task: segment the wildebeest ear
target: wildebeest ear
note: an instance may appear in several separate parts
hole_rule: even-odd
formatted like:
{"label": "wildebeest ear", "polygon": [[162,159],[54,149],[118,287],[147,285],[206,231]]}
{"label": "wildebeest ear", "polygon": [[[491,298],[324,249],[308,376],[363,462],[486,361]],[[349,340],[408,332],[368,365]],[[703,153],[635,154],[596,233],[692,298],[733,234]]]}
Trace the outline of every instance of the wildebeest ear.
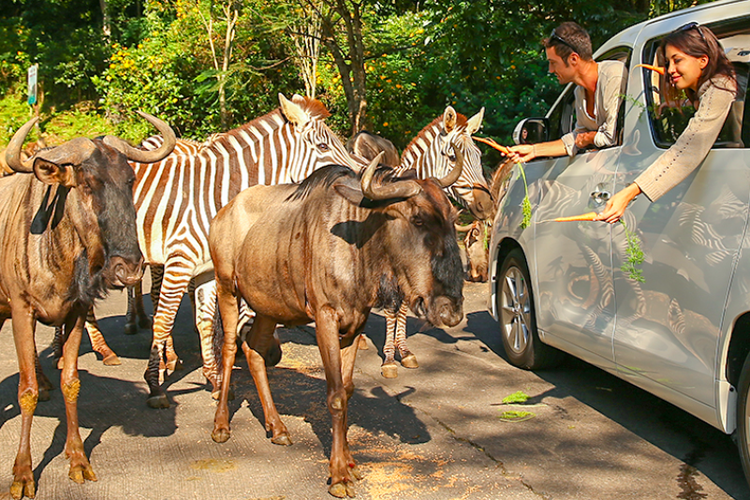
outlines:
{"label": "wildebeest ear", "polygon": [[361,190],[348,186],[344,184],[335,184],[334,187],[336,191],[350,203],[356,206],[361,206],[362,201],[364,200],[364,196]]}
{"label": "wildebeest ear", "polygon": [[287,120],[298,130],[302,128],[309,121],[309,117],[299,104],[296,103],[287,99],[283,94],[279,93],[278,95],[282,113]]}
{"label": "wildebeest ear", "polygon": [[457,119],[457,113],[452,106],[447,106],[444,112],[443,119],[443,127],[446,132],[450,133],[455,127]]}
{"label": "wildebeest ear", "polygon": [[54,184],[60,184],[67,187],[75,187],[75,172],[73,166],[69,164],[57,165],[59,164],[40,158],[36,158],[33,165],[35,176],[42,182],[49,185]]}
{"label": "wildebeest ear", "polygon": [[485,109],[483,106],[481,110],[467,121],[466,129],[468,134],[472,135],[478,131],[481,128]]}

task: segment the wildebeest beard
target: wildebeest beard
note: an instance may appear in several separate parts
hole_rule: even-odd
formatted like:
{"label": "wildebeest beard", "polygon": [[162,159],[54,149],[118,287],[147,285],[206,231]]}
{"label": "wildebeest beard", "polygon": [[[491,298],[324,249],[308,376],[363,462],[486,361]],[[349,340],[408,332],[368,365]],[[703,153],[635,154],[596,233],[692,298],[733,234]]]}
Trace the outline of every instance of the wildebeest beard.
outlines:
{"label": "wildebeest beard", "polygon": [[395,277],[384,274],[381,275],[377,294],[375,308],[387,309],[393,311],[398,311],[405,297],[398,285],[398,283]]}
{"label": "wildebeest beard", "polygon": [[70,189],[59,184],[51,203],[49,200],[52,189],[52,186],[48,186],[41,205],[38,210],[33,219],[30,228],[30,232],[35,235],[40,235],[49,227],[55,229],[64,216],[65,203]]}
{"label": "wildebeest beard", "polygon": [[83,252],[76,260],[74,278],[71,283],[68,295],[68,300],[82,304],[87,306],[92,305],[95,300],[104,298],[107,294],[108,288],[103,276],[103,270],[107,268],[108,261],[92,275],[90,271],[88,257],[85,248]]}

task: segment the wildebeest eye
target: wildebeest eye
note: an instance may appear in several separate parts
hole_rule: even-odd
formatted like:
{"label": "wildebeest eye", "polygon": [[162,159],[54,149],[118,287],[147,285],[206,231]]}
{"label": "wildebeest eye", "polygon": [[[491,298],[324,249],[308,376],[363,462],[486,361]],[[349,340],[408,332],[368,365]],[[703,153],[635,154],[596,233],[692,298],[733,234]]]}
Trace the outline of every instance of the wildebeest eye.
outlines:
{"label": "wildebeest eye", "polygon": [[418,215],[414,215],[411,219],[412,224],[413,224],[416,226],[421,226],[423,223],[423,219]]}
{"label": "wildebeest eye", "polygon": [[325,143],[320,143],[318,146],[318,148],[322,151],[327,151],[329,150],[329,146]]}

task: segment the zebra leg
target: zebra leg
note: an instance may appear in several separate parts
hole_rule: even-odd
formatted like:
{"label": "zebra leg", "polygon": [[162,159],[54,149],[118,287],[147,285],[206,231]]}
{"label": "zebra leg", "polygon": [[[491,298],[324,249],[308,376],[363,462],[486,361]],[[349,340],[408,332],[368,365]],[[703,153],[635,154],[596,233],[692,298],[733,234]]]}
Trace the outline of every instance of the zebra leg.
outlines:
{"label": "zebra leg", "polygon": [[142,293],[142,283],[140,280],[136,285],[127,287],[127,306],[126,321],[124,329],[124,333],[127,335],[134,335],[138,333],[138,326],[137,326],[135,309],[137,306],[137,299]]}
{"label": "zebra leg", "polygon": [[173,328],[176,315],[182,298],[187,290],[192,272],[178,266],[171,267],[167,264],[164,271],[164,278],[153,323],[153,335],[152,348],[147,369],[143,376],[149,387],[150,394],[147,402],[151,408],[164,408],[169,406],[169,402],[159,383],[168,373],[180,368],[181,364],[174,349],[171,332]]}
{"label": "zebra leg", "polygon": [[397,378],[398,374],[397,364],[395,360],[395,354],[394,333],[396,326],[396,320],[397,316],[392,309],[387,308],[383,310],[386,320],[386,326],[385,341],[383,349],[384,358],[385,358],[381,366],[381,375],[385,378]]}
{"label": "zebra leg", "polygon": [[408,307],[406,302],[402,302],[397,314],[396,323],[396,328],[395,343],[401,358],[401,365],[406,368],[418,368],[419,366],[415,355],[409,351],[406,342],[406,332]]}
{"label": "zebra leg", "polygon": [[39,359],[38,353],[36,353],[35,366],[35,370],[37,379],[38,387],[38,401],[48,401],[50,398],[50,391],[54,388],[51,382],[48,378],[44,373],[41,367]]}
{"label": "zebra leg", "polygon": [[195,302],[194,306],[196,326],[199,334],[203,364],[202,371],[203,375],[212,386],[212,396],[217,400],[221,386],[219,366],[218,360],[221,356],[221,345],[215,347],[215,337],[213,329],[214,317],[217,311],[216,302],[216,283],[213,279],[194,288]]}
{"label": "zebra leg", "polygon": [[116,366],[121,364],[119,357],[111,349],[107,344],[98,326],[98,323],[94,314],[93,307],[90,307],[88,311],[85,326],[85,328],[89,336],[93,350],[102,356],[102,361],[105,366]]}
{"label": "zebra leg", "polygon": [[54,338],[52,344],[53,356],[57,361],[56,363],[57,369],[62,369],[63,364],[62,355],[62,347],[64,343],[64,333],[62,325],[55,328]]}

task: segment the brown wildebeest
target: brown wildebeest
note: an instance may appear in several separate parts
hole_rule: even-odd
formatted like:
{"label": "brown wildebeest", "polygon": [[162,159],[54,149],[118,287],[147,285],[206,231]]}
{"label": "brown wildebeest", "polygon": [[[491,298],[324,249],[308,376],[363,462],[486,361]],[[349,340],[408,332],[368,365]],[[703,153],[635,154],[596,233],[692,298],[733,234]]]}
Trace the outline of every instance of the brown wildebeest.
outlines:
{"label": "brown wildebeest", "polygon": [[34,497],[36,488],[32,468],[30,441],[31,425],[39,394],[39,384],[36,373],[37,358],[34,336],[37,321],[52,325],[63,325],[67,336],[63,349],[64,366],[60,383],[65,402],[67,423],[66,454],[70,460],[69,477],[77,483],[97,479],[85,454],[78,428],[77,400],[80,387],[77,362],[83,326],[89,307],[110,288],[121,288],[139,281],[143,272],[143,258],[138,243],[132,190],[135,177],[127,159],[143,162],[157,161],[167,155],[174,146],[175,136],[167,124],[144,113],[140,113],[168,138],[159,150],[146,152],[132,147],[117,137],[107,136],[102,139],[77,138],[57,147],[41,151],[25,162],[21,157],[21,145],[36,119],[30,121],[18,130],[8,146],[6,158],[8,165],[17,173],[0,180],[0,326],[11,317],[20,373],[18,395],[22,427],[19,449],[13,469],[14,479],[9,492],[13,498]]}
{"label": "brown wildebeest", "polygon": [[382,164],[394,168],[400,165],[400,156],[397,149],[391,141],[373,133],[364,130],[359,132],[349,139],[346,144],[347,151],[351,154],[355,154],[371,162],[379,153],[383,152],[384,154],[381,158]]}
{"label": "brown wildebeest", "polygon": [[460,175],[463,154],[459,151],[455,169],[442,179],[395,179],[392,170],[375,172],[379,157],[369,165],[359,179],[351,169],[339,166],[323,167],[298,185],[258,186],[244,191],[220,211],[210,227],[209,244],[217,281],[219,310],[223,321],[222,382],[212,439],[223,443],[230,437],[228,405],[230,378],[236,352],[237,299],[240,295],[257,314],[243,347],[263,407],[266,427],[276,444],[288,445],[292,443],[273,403],[263,356],[274,343],[273,332],[277,323],[292,325],[316,321],[316,336],[327,380],[327,404],[333,420],[333,436],[329,468],[331,479],[330,494],[337,497],[354,496],[351,480],[360,476],[347,443],[347,406],[354,389],[352,377],[358,342],[354,342],[379,298],[392,295],[398,287],[412,310],[435,325],[457,325],[463,315],[462,304],[463,272],[454,227],[456,213],[442,189]]}
{"label": "brown wildebeest", "polygon": [[467,280],[473,282],[486,282],[488,278],[488,248],[485,242],[488,239],[487,228],[490,227],[488,222],[475,220],[469,227],[464,238],[464,247],[466,251],[467,259]]}

